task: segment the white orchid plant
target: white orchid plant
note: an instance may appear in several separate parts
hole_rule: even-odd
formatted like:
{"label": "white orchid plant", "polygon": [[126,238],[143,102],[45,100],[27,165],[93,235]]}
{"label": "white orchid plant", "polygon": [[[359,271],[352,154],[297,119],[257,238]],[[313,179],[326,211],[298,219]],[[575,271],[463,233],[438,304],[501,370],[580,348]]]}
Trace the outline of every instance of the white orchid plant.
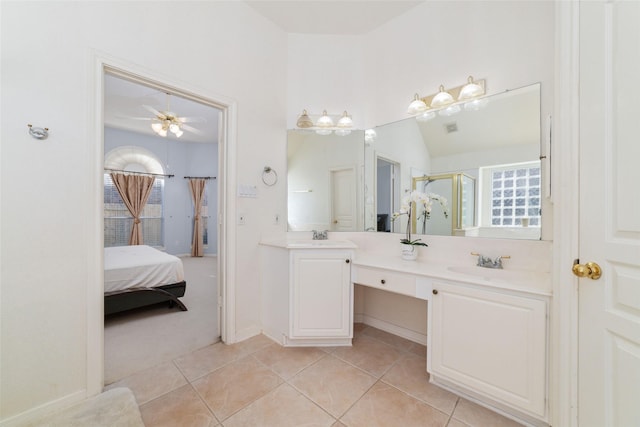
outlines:
{"label": "white orchid plant", "polygon": [[403,244],[423,246],[429,246],[420,239],[411,240],[411,219],[413,206],[424,208],[416,220],[423,220],[423,235],[426,227],[426,221],[430,216],[434,202],[438,202],[441,206],[445,217],[448,217],[447,203],[447,199],[439,195],[432,193],[425,193],[414,190],[408,195],[403,198],[401,207],[399,211],[392,214],[392,220],[394,221],[400,217],[406,215],[407,217],[406,236],[399,241]]}

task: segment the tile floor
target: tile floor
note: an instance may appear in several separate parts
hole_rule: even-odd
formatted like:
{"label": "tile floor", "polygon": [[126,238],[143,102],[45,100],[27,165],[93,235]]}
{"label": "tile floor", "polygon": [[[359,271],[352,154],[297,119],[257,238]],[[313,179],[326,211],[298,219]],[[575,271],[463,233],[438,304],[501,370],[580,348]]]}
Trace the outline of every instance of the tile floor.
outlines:
{"label": "tile floor", "polygon": [[284,348],[262,335],[234,345],[214,344],[169,362],[145,370],[110,385],[106,389],[122,386],[128,387],[135,393],[146,427],[171,426],[231,427],[236,426],[370,426],[447,426],[451,427],[474,426],[515,426],[519,424],[429,383],[426,371],[426,347],[368,326],[356,323],[352,347],[324,348]]}

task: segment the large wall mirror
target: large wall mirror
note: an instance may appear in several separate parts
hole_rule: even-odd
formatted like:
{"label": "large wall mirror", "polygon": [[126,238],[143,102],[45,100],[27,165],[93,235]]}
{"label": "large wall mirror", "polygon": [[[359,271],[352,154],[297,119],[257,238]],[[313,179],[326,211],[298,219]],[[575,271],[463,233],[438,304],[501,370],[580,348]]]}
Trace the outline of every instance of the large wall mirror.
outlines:
{"label": "large wall mirror", "polygon": [[315,229],[354,231],[405,232],[406,215],[392,221],[393,213],[402,209],[403,199],[413,191],[439,195],[447,201],[445,206],[435,202],[428,217],[419,211],[412,215],[412,229],[418,234],[491,237],[525,239],[541,239],[541,209],[543,186],[540,162],[541,136],[540,83],[485,97],[471,106],[451,115],[437,114],[428,120],[419,120],[413,117],[380,126],[366,132],[356,131],[347,136],[319,135],[308,131],[292,130],[288,131],[288,212],[289,230],[304,231]]}
{"label": "large wall mirror", "polygon": [[333,231],[364,231],[363,177],[364,157],[364,131],[352,131],[349,135],[339,136],[334,134],[320,135],[311,130],[289,130],[288,134],[287,159],[288,174],[287,178],[288,194],[288,230],[293,231],[328,230]]}

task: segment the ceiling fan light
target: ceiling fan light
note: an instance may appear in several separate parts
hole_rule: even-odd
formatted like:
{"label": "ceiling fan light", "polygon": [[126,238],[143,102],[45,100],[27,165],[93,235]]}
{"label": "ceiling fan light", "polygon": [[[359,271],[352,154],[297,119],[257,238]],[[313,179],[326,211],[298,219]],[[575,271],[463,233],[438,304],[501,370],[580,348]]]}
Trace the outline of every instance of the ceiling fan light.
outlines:
{"label": "ceiling fan light", "polygon": [[326,110],[324,110],[322,115],[318,120],[316,123],[317,128],[318,127],[325,128],[333,127],[334,124],[332,119],[328,115]]}
{"label": "ceiling fan light", "polygon": [[297,121],[296,126],[299,128],[309,128],[314,126],[313,122],[309,116],[306,110],[303,110],[302,114],[299,117]]}
{"label": "ceiling fan light", "polygon": [[465,100],[473,98],[484,94],[484,89],[478,84],[473,81],[473,77],[469,75],[467,85],[463,86],[459,93],[458,100]]}
{"label": "ceiling fan light", "polygon": [[343,115],[339,120],[337,124],[338,128],[350,128],[353,126],[353,122],[352,118],[348,115],[347,111],[343,111]]}
{"label": "ceiling fan light", "polygon": [[421,100],[418,94],[416,93],[413,100],[410,104],[408,108],[407,113],[412,115],[417,114],[424,111],[428,108],[425,102]]}
{"label": "ceiling fan light", "polygon": [[172,133],[176,134],[181,130],[179,125],[174,123],[172,123],[169,125],[169,129]]}
{"label": "ceiling fan light", "polygon": [[440,85],[438,94],[434,96],[431,102],[431,108],[437,108],[442,107],[451,103],[454,101],[453,96],[445,90],[444,86]]}
{"label": "ceiling fan light", "polygon": [[167,130],[165,129],[161,129],[161,130],[157,132],[159,136],[166,137],[167,135]]}
{"label": "ceiling fan light", "polygon": [[154,132],[159,133],[163,130],[163,125],[160,123],[152,123],[151,126]]}
{"label": "ceiling fan light", "polygon": [[175,136],[179,138],[180,137],[185,133],[182,130],[178,129],[177,132],[174,132]]}

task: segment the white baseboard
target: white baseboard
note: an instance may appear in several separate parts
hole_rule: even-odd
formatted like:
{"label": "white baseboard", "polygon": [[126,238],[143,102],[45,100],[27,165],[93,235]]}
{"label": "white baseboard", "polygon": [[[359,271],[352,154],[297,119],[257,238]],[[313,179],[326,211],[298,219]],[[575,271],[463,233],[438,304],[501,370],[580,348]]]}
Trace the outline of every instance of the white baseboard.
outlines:
{"label": "white baseboard", "polygon": [[358,323],[362,323],[409,340],[427,346],[427,335],[419,333],[403,327],[378,319],[362,314],[354,314],[354,321]]}
{"label": "white baseboard", "polygon": [[41,405],[21,413],[0,421],[0,427],[16,427],[31,424],[36,425],[40,421],[44,422],[47,417],[54,413],[67,408],[88,398],[86,390],[81,390],[47,403]]}
{"label": "white baseboard", "polygon": [[[253,326],[236,332],[235,337],[235,342],[228,342],[225,344],[231,344],[243,341],[250,338],[261,334],[263,332],[259,326]],[[273,339],[272,337],[269,338]]]}

